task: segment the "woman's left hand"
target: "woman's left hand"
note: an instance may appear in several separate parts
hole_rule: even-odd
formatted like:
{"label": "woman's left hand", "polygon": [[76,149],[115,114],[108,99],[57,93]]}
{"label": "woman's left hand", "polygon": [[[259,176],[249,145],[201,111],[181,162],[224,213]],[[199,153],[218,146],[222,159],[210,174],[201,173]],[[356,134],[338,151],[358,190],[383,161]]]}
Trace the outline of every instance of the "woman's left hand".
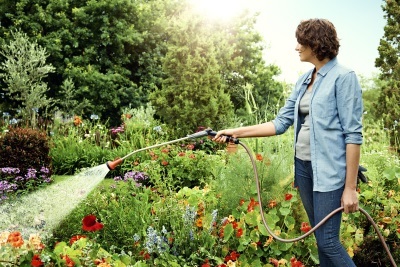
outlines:
{"label": "woman's left hand", "polygon": [[357,189],[347,188],[345,186],[342,197],[341,202],[342,207],[344,208],[344,212],[347,213],[352,213],[359,210],[359,207],[358,194],[356,190]]}

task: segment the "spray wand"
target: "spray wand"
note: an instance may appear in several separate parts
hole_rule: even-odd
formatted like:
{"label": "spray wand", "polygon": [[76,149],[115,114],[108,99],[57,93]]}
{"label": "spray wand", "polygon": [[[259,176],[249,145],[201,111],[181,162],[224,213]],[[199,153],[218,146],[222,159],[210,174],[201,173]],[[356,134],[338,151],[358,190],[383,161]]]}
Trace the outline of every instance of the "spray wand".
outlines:
{"label": "spray wand", "polygon": [[[285,239],[277,236],[267,224],[262,206],[261,190],[256,163],[252,152],[248,146],[241,142],[238,139],[231,136],[226,136],[226,142],[231,143],[240,144],[246,151],[251,161],[253,169],[256,185],[261,217],[264,225],[270,235],[275,239],[281,242],[288,243],[295,242],[301,240],[310,235],[334,215],[339,212],[343,211],[343,207],[340,207],[333,211],[329,214],[322,220],[310,230],[306,233],[296,238],[289,239]],[[134,154],[143,151],[182,141],[189,139],[194,139],[209,136],[215,137],[217,133],[210,129],[206,129],[206,130],[195,133],[182,138],[166,142],[143,148],[133,151],[125,156],[112,161],[105,163],[110,170],[114,170],[118,166],[123,163],[124,160]],[[375,230],[386,252],[393,267],[397,267],[393,257],[377,225],[374,221],[372,217],[363,209],[359,207],[359,211],[364,214]]]}

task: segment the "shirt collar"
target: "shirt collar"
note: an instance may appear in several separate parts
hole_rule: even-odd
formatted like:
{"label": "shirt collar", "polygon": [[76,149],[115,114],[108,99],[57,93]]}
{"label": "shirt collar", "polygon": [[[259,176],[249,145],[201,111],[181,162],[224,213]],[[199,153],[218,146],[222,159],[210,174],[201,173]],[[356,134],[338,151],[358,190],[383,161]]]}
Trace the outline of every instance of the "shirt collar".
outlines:
{"label": "shirt collar", "polygon": [[336,65],[337,65],[338,62],[336,57],[334,57],[334,58],[327,62],[318,72],[320,75],[324,76]]}
{"label": "shirt collar", "polygon": [[[334,57],[334,58],[327,62],[318,72],[320,75],[325,76],[338,62],[336,57]],[[309,72],[306,76],[306,77],[303,83],[308,84],[311,82],[312,74],[315,68],[314,68],[309,71]]]}

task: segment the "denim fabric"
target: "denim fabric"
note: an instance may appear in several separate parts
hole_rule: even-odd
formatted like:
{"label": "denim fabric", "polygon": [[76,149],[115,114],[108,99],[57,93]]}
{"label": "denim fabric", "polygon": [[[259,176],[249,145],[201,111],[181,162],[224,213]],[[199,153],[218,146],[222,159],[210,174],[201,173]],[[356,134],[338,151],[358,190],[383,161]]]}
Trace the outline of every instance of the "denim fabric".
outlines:
{"label": "denim fabric", "polygon": [[[361,88],[355,73],[339,64],[335,58],[326,63],[317,73],[317,76],[313,84],[310,105],[310,138],[311,160],[313,163],[314,191],[326,192],[338,189],[344,186],[346,170],[346,144],[362,144],[362,95]],[[299,103],[311,80],[313,69],[301,76],[296,84],[291,96],[287,99],[285,106],[281,108],[277,116],[273,121],[275,126],[277,135],[284,133],[291,125],[294,125],[295,131],[294,142],[296,143],[302,120],[299,113]]]}
{"label": "denim fabric", "polygon": [[[313,176],[312,165],[310,161],[303,161],[295,157],[295,179],[296,179],[300,195],[311,225],[314,226],[317,224],[330,213],[341,206],[341,198],[344,187],[333,191],[325,192],[319,192],[313,191]],[[314,232],[317,242],[319,258],[321,267],[340,267],[355,266],[349,255],[340,242],[339,236],[341,220],[341,212],[338,212]]]}

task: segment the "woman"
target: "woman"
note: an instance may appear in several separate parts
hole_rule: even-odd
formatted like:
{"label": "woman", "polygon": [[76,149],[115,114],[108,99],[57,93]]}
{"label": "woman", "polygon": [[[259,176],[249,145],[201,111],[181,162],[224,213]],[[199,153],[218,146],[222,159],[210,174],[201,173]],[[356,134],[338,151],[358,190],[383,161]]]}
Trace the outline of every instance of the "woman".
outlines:
{"label": "woman", "polygon": [[[236,138],[255,137],[264,137],[282,134],[293,124],[295,128],[295,185],[298,189],[311,225],[314,226],[331,212],[342,206],[345,213],[350,213],[358,210],[357,177],[360,155],[360,146],[362,142],[362,100],[361,89],[355,73],[339,64],[336,57],[339,50],[339,42],[334,25],[326,19],[311,19],[300,22],[296,31],[297,45],[295,49],[298,53],[301,61],[312,63],[315,67],[299,78],[290,97],[273,121],[257,125],[219,131],[213,140],[217,142],[225,142],[227,136],[232,136]],[[341,218],[341,212],[337,214],[315,232],[321,267],[334,266],[338,267],[355,266],[348,254],[341,244],[339,237]]]}

